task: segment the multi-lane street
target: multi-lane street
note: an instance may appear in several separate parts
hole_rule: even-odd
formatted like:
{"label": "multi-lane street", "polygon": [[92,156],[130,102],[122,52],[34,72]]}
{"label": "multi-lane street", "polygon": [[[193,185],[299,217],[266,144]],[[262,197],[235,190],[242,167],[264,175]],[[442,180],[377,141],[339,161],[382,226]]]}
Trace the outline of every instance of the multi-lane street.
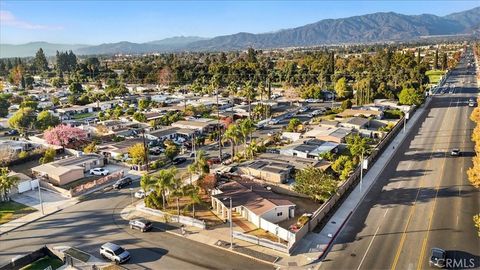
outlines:
{"label": "multi-lane street", "polygon": [[273,269],[272,266],[210,246],[178,237],[154,228],[152,232],[142,233],[137,230],[130,230],[126,221],[120,217],[120,211],[131,201],[129,189],[118,191],[99,192],[87,200],[40,220],[20,228],[7,234],[0,236],[0,265],[4,265],[13,257],[35,250],[44,245],[60,246],[65,245],[74,246],[100,257],[98,248],[104,243],[110,241],[121,245],[132,253],[132,259],[124,266],[130,269]]}
{"label": "multi-lane street", "polygon": [[[479,210],[480,192],[469,184],[466,173],[471,164],[475,149],[470,137],[475,124],[468,119],[473,108],[468,106],[468,99],[477,97],[477,87],[474,75],[470,74],[472,69],[467,69],[466,60],[462,59],[457,68],[453,70],[444,85],[450,86],[446,93],[433,96],[428,108],[400,146],[373,186],[334,241],[332,248],[321,264],[322,269],[416,269],[429,268],[430,249],[434,247],[446,249],[448,259],[455,259],[456,268],[464,268],[479,267],[480,242],[472,218]],[[450,151],[454,148],[460,148],[462,156],[451,156]],[[476,262],[473,266],[470,259]]]}

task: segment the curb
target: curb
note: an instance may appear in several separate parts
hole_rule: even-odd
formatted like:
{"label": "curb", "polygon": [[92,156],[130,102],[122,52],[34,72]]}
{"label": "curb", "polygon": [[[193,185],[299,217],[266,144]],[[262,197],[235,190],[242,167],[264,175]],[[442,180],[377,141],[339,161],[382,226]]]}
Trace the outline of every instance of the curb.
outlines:
{"label": "curb", "polygon": [[[283,267],[283,265],[276,264],[275,262],[266,261],[246,254],[230,249],[224,248],[213,244],[209,244],[192,239],[178,233],[169,230],[165,230],[161,228],[154,226],[152,227],[155,228],[161,231],[186,239],[211,246],[222,250],[234,253],[245,257],[262,263],[266,263],[276,267]],[[120,217],[123,219],[128,220],[122,217]],[[122,212],[126,207],[121,211]],[[127,207],[130,206],[129,204]]]}
{"label": "curb", "polygon": [[344,226],[347,222],[353,213],[353,211],[350,211],[346,218],[342,223],[339,228],[334,234],[328,243],[326,247],[317,259],[321,259],[331,247],[332,244],[334,240],[338,235],[341,230],[342,230]]}
{"label": "curb", "polygon": [[[224,248],[213,244],[207,244],[207,245],[226,251],[234,253],[259,262],[266,263],[277,267],[281,267],[283,266],[275,263],[276,262],[271,262],[260,259],[243,253],[235,251],[236,250]],[[206,243],[201,242],[193,239],[191,239],[180,234],[170,231],[165,230],[164,232],[170,233],[170,234],[174,235],[187,239],[191,241],[194,241],[199,243],[206,244]]]}
{"label": "curb", "polygon": [[[64,209],[58,209],[51,212],[49,213],[38,217],[38,218],[33,219],[20,225],[16,227],[14,227],[5,231],[1,232],[0,231],[0,236],[8,233],[24,226],[39,220],[43,218],[47,217],[60,211]],[[74,205],[77,203],[73,204]]]}

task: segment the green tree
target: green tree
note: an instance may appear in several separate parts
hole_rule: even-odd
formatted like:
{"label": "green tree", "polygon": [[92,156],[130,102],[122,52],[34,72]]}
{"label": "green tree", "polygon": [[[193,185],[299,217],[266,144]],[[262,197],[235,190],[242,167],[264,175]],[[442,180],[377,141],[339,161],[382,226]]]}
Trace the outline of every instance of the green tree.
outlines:
{"label": "green tree", "polygon": [[419,105],[423,102],[424,96],[418,91],[413,88],[403,88],[398,97],[399,97],[399,101],[401,104],[408,105]]}
{"label": "green tree", "polygon": [[178,155],[179,151],[178,146],[172,143],[170,144],[168,144],[165,150],[165,155],[168,159],[172,160]]}
{"label": "green tree", "polygon": [[293,189],[298,192],[304,194],[308,196],[316,201],[323,202],[329,199],[336,191],[338,187],[337,182],[333,176],[324,172],[320,168],[309,167],[304,169],[297,172],[295,176],[295,182],[293,186]]}
{"label": "green tree", "polygon": [[241,135],[244,144],[244,148],[246,148],[247,141],[249,136],[255,129],[255,127],[253,121],[250,119],[245,119],[239,122],[239,131]]}
{"label": "green tree", "polygon": [[10,107],[10,103],[7,98],[3,95],[1,96],[0,97],[0,117],[6,117],[8,114],[8,108]]}
{"label": "green tree", "polygon": [[133,114],[133,119],[139,122],[146,122],[147,120],[147,119],[144,113],[138,112],[138,111]]}
{"label": "green tree", "polygon": [[51,162],[53,162],[55,158],[56,154],[56,153],[55,149],[51,148],[48,148],[45,152],[43,156],[39,160],[40,163],[43,164]]}
{"label": "green tree", "polygon": [[68,91],[73,95],[80,95],[84,93],[84,90],[81,84],[77,82],[72,82],[69,86]]}
{"label": "green tree", "polygon": [[200,189],[198,186],[191,184],[184,186],[184,193],[188,195],[190,199],[190,203],[192,207],[192,217],[195,218],[195,204],[199,204],[201,201],[200,193]]}
{"label": "green tree", "polygon": [[35,125],[36,117],[35,118],[34,112],[31,108],[27,107],[28,108],[22,108],[17,111],[13,116],[9,118],[8,122],[10,127],[17,130],[21,133],[25,135],[26,135],[28,131],[32,129]]}
{"label": "green tree", "polygon": [[338,80],[337,81],[335,85],[335,91],[337,96],[341,98],[344,98],[348,96],[348,94],[349,90],[347,84],[346,79],[347,78],[343,77]]}
{"label": "green tree", "polygon": [[347,148],[352,156],[359,157],[363,152],[364,156],[368,154],[370,149],[370,139],[365,137],[361,137],[358,133],[354,135],[350,135],[346,137]]}
{"label": "green tree", "polygon": [[25,100],[22,102],[21,103],[19,107],[22,108],[30,108],[34,110],[36,110],[38,106],[38,102],[37,101],[29,100]]}
{"label": "green tree", "polygon": [[4,167],[0,169],[0,192],[1,200],[6,202],[9,198],[8,194],[10,190],[11,189],[18,183],[20,179],[16,176],[11,176],[10,177],[8,168]]}
{"label": "green tree", "polygon": [[39,71],[47,71],[48,69],[48,62],[42,48],[40,48],[36,53],[33,63],[34,67]]}
{"label": "green tree", "polygon": [[297,128],[303,123],[297,118],[294,118],[290,119],[289,123],[286,128],[286,131],[291,132],[297,132]]}
{"label": "green tree", "polygon": [[239,142],[241,137],[241,134],[238,125],[234,124],[230,124],[223,134],[223,138],[225,141],[229,141],[231,146],[231,151],[232,159],[235,155],[235,150],[236,146]]}
{"label": "green tree", "polygon": [[51,127],[58,126],[56,125],[60,124],[60,120],[59,118],[48,111],[42,111],[37,115],[36,124],[37,128],[43,131]]}
{"label": "green tree", "polygon": [[150,105],[150,101],[146,99],[140,99],[138,102],[138,109],[143,111],[144,110],[148,109]]}
{"label": "green tree", "polygon": [[341,105],[341,107],[343,110],[352,108],[352,104],[353,106],[351,99],[347,99],[343,101]]}
{"label": "green tree", "polygon": [[159,194],[160,193],[161,194],[163,203],[163,208],[165,209],[166,204],[167,200],[167,194],[169,194],[169,191],[173,191],[177,185],[176,186],[177,179],[176,177],[177,171],[176,167],[172,167],[168,169],[163,169],[154,175],[153,176],[156,182],[156,186]]}

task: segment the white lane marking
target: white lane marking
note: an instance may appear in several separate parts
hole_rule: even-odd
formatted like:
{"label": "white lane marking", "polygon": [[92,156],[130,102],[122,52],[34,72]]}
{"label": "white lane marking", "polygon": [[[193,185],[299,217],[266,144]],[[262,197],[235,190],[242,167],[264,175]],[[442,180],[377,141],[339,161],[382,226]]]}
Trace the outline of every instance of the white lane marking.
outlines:
{"label": "white lane marking", "polygon": [[384,214],[383,216],[384,218],[387,214],[389,210],[390,209],[387,209]]}
{"label": "white lane marking", "polygon": [[459,215],[457,215],[456,220],[456,224],[458,227],[459,221]]}
{"label": "white lane marking", "polygon": [[361,266],[363,263],[364,259],[365,259],[368,252],[371,246],[376,235],[377,234],[380,227],[381,226],[378,226],[370,242],[362,259],[357,269],[358,270],[359,270]]}

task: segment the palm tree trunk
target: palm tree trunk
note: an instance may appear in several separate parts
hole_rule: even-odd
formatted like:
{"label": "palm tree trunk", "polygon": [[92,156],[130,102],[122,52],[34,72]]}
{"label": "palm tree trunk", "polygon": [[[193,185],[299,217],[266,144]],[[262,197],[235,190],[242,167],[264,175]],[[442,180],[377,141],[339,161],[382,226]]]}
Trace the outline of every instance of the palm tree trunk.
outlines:
{"label": "palm tree trunk", "polygon": [[177,209],[177,215],[180,216],[179,204],[179,200],[178,195],[176,199]]}
{"label": "palm tree trunk", "polygon": [[193,203],[192,206],[193,218],[195,218],[195,203]]}
{"label": "palm tree trunk", "polygon": [[162,191],[162,201],[164,211],[165,209],[165,204],[166,206],[165,197],[166,196],[164,191]]}

